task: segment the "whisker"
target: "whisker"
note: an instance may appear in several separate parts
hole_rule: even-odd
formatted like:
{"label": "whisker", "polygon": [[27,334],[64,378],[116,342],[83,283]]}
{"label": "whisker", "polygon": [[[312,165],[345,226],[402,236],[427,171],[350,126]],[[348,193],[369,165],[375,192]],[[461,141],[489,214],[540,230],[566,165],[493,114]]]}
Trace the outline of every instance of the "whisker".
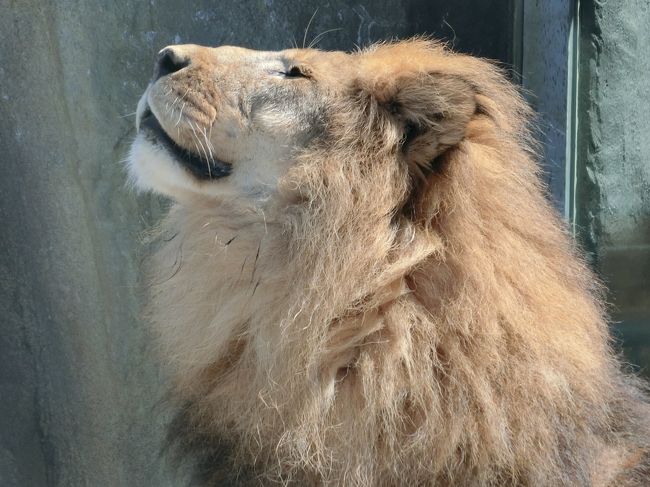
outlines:
{"label": "whisker", "polygon": [[193,123],[188,121],[193,133],[193,137],[196,142],[200,146],[202,150],[201,150],[200,154],[202,153],[203,157],[204,155],[206,159],[209,163],[209,157],[208,159],[207,153],[202,143],[197,134],[196,128],[195,127]]}
{"label": "whisker", "polygon": [[[205,157],[206,161],[206,165],[208,170],[208,174],[211,179],[211,174],[210,159],[205,148],[202,143],[198,137],[194,124],[188,121],[193,133],[193,137],[195,142],[195,146],[197,146],[197,152],[201,155],[201,151]],[[200,151],[197,144],[200,145],[201,149]]]}
{"label": "whisker", "polygon": [[[198,145],[199,141],[198,138],[193,138],[192,142],[193,142],[196,152],[201,158],[201,150]],[[206,158],[206,166],[208,170],[208,175],[211,179],[211,172],[210,163],[207,159],[207,155]]]}
{"label": "whisker", "polygon": [[179,113],[179,117],[175,125],[177,128],[181,120],[183,111],[186,104],[185,102],[184,102],[181,108]]}
{"label": "whisker", "polygon": [[306,40],[310,26],[316,15],[319,9],[320,8],[316,8],[309,21],[305,30],[303,38],[302,48],[305,48]]}
{"label": "whisker", "polygon": [[452,45],[454,45],[457,37],[454,28],[447,22],[446,18],[443,18],[443,24],[444,24],[449,27],[450,30],[452,31],[453,37],[451,41]]}
{"label": "whisker", "polygon": [[204,126],[202,132],[207,147],[209,151],[211,161],[214,161],[213,151],[214,147],[212,145],[207,136],[207,131],[205,127]]}
{"label": "whisker", "polygon": [[312,48],[314,46],[327,34],[333,32],[342,30],[342,28],[334,28],[325,31],[316,36],[310,43],[308,47],[308,48]]}
{"label": "whisker", "polygon": [[[187,102],[183,101],[183,104],[180,111],[178,120],[175,126],[178,127],[179,124],[181,120],[183,111]],[[189,86],[185,93],[180,97],[182,98],[180,99],[185,100],[186,95],[189,93],[190,89]]]}

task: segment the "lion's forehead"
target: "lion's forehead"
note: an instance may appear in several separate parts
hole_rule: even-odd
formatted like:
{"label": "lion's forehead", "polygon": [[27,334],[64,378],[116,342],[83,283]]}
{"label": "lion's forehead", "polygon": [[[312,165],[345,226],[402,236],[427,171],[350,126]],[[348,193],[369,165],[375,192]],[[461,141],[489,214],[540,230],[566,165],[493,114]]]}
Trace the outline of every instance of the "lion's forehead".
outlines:
{"label": "lion's forehead", "polygon": [[311,68],[320,81],[326,81],[330,78],[340,80],[346,76],[355,66],[350,62],[353,55],[339,51],[322,51],[315,49],[289,49],[277,51],[260,51],[234,46],[222,46],[214,48],[206,48],[200,50],[201,55],[198,61],[217,67],[226,65],[231,69],[241,68],[243,70],[251,68],[258,69],[277,70],[288,69],[295,65],[304,65]]}

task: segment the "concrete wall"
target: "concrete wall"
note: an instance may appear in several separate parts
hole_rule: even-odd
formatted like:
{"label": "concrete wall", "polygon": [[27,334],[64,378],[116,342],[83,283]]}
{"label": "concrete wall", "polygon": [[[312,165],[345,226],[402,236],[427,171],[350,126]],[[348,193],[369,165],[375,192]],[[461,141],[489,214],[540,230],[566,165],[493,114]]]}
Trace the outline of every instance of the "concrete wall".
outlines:
{"label": "concrete wall", "polygon": [[0,219],[0,486],[153,486],[178,485],[158,453],[167,416],[164,399],[164,381],[139,316],[141,301],[139,240],[144,230],[156,221],[166,203],[152,197],[135,196],[124,189],[124,172],[120,162],[133,135],[132,111],[151,73],[155,52],[168,43],[240,44],[257,48],[276,49],[302,43],[305,26],[319,5],[306,42],[328,29],[341,28],[324,36],[320,45],[325,48],[351,48],[378,39],[426,31],[445,37],[460,49],[508,61],[510,27],[509,2],[457,1],[449,13],[450,2],[417,0],[306,1],[256,0],[200,1],[157,0],[112,2],[97,0],[3,0],[0,7]]}
{"label": "concrete wall", "polygon": [[643,365],[645,374],[650,375],[650,80],[650,29],[650,3],[646,0],[628,0],[624,2],[609,2],[583,1],[581,5],[580,85],[579,134],[579,160],[577,176],[577,226],[587,249],[592,252],[594,263],[609,288],[614,320],[622,322],[615,327],[622,332],[630,361]]}

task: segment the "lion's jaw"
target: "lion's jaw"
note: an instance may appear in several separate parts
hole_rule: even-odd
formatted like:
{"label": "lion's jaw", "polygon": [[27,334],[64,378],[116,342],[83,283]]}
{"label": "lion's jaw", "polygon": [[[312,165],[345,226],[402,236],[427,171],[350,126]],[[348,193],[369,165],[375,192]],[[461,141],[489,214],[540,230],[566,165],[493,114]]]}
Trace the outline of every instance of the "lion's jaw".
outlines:
{"label": "lion's jaw", "polygon": [[267,199],[274,191],[279,180],[291,165],[297,153],[319,132],[326,99],[322,84],[315,81],[304,63],[316,55],[315,51],[295,50],[276,52],[260,52],[229,46],[210,48],[192,45],[168,47],[162,50],[152,81],[138,104],[136,125],[139,130],[129,155],[128,164],[131,179],[137,188],[161,193],[177,201],[186,203],[200,199],[224,196],[258,201]]}

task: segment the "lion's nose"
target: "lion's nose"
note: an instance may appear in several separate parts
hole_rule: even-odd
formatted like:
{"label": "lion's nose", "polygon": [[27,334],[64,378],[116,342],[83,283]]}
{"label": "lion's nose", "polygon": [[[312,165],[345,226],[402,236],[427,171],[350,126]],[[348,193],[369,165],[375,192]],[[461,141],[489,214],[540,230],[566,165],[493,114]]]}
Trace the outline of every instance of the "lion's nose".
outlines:
{"label": "lion's nose", "polygon": [[190,60],[189,56],[172,46],[173,47],[166,47],[159,52],[158,59],[154,71],[154,81],[155,81],[166,75],[179,71],[190,64]]}

